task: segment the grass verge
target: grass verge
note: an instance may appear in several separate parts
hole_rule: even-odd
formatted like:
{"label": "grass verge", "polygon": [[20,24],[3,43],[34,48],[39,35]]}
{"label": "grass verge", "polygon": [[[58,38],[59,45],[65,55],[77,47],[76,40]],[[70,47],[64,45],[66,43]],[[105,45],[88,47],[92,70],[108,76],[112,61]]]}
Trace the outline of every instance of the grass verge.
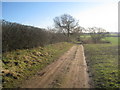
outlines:
{"label": "grass verge", "polygon": [[63,42],[61,43],[60,43],[48,45],[44,47],[39,47],[31,49],[19,50],[14,51],[5,53],[3,53],[2,64],[3,68],[2,73],[3,78],[2,83],[3,81],[3,87],[8,88],[12,88],[19,87],[24,80],[28,79],[32,76],[36,74],[37,71],[42,69],[55,60],[70,48],[73,44],[68,43],[64,42]]}
{"label": "grass verge", "polygon": [[94,87],[97,88],[120,88],[120,83],[119,74],[120,72],[118,68],[118,57],[119,55],[120,56],[119,54],[118,56],[118,46],[117,44],[86,44],[88,45],[84,45],[85,50],[85,54],[88,67],[89,67],[89,71],[88,71],[90,76],[92,79],[94,83]]}

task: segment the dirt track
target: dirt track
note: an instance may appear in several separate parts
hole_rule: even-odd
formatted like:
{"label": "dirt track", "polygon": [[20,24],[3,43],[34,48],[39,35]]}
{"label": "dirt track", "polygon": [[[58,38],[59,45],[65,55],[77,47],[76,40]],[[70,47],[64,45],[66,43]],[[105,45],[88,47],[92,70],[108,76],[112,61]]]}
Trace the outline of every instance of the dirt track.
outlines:
{"label": "dirt track", "polygon": [[84,55],[84,50],[82,45],[74,45],[73,47],[62,56],[56,61],[49,65],[41,71],[34,76],[36,77],[30,78],[32,79],[26,81],[24,85],[21,87],[26,88],[90,88],[90,86],[88,82],[89,82],[89,78],[87,72],[87,68]]}

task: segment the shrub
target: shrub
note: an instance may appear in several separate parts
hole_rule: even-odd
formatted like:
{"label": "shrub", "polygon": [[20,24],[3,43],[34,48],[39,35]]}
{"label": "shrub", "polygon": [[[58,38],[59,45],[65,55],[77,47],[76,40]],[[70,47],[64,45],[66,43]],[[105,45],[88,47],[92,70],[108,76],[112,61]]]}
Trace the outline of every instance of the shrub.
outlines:
{"label": "shrub", "polygon": [[35,47],[39,46],[43,46],[48,44],[60,42],[67,41],[67,36],[66,38],[63,34],[59,33],[52,32],[48,31],[45,29],[35,27],[31,26],[24,25],[16,23],[12,23],[4,20],[2,20],[2,49],[3,47],[2,51],[4,52],[18,49],[26,49]]}

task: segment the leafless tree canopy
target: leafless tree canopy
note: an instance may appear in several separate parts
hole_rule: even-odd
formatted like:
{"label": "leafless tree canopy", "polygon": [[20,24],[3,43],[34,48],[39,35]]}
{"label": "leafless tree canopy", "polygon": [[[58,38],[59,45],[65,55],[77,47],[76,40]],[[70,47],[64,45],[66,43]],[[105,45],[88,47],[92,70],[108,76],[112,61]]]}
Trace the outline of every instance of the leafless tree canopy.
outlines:
{"label": "leafless tree canopy", "polygon": [[96,27],[91,27],[93,28],[88,28],[88,30],[93,41],[95,43],[99,42],[101,39],[105,37],[108,33],[105,29]]}
{"label": "leafless tree canopy", "polygon": [[67,37],[60,33],[55,33],[55,30],[54,29],[50,30],[48,30],[44,29],[31,26],[23,25],[17,23],[13,23],[3,20],[2,23],[2,51],[5,52],[18,49],[22,49],[31,48],[39,46],[43,46],[45,45],[54,43],[67,41]]}
{"label": "leafless tree canopy", "polygon": [[54,19],[55,27],[59,29],[60,31],[61,32],[65,34],[66,36],[66,33],[69,38],[70,33],[74,30],[78,28],[78,21],[75,20],[72,16],[67,14],[64,14],[59,17],[55,17]]}
{"label": "leafless tree canopy", "polygon": [[[95,27],[91,28],[90,27],[87,31],[85,28],[78,25],[78,21],[70,15],[66,14],[64,14],[59,17],[56,17],[54,18],[55,28],[50,28],[46,29],[34,27],[32,26],[24,25],[16,23],[9,22],[4,20],[2,20],[2,51],[4,52],[19,49],[33,48],[39,46],[43,46],[45,45],[54,43],[67,41],[67,42],[77,38],[79,39],[81,34],[82,34],[84,30],[86,33],[86,31],[90,33],[92,39],[96,44],[96,42],[101,40],[105,35],[107,33],[105,29]],[[72,35],[71,36],[71,37],[68,36]]]}

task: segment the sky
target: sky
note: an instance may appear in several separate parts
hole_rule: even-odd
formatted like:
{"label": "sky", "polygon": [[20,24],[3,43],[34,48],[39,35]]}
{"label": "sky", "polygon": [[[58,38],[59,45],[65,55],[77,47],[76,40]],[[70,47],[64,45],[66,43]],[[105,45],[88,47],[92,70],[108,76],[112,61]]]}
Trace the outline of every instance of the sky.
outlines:
{"label": "sky", "polygon": [[53,19],[57,16],[60,16],[64,14],[69,14],[78,20],[79,20],[79,25],[86,28],[90,27],[94,27],[94,26],[103,28],[110,32],[117,32],[118,30],[118,3],[117,1],[107,2],[109,1],[103,2],[89,2],[85,1],[87,2],[2,2],[2,18],[8,21],[15,22],[27,25],[29,25],[42,28],[53,27],[54,25]]}

